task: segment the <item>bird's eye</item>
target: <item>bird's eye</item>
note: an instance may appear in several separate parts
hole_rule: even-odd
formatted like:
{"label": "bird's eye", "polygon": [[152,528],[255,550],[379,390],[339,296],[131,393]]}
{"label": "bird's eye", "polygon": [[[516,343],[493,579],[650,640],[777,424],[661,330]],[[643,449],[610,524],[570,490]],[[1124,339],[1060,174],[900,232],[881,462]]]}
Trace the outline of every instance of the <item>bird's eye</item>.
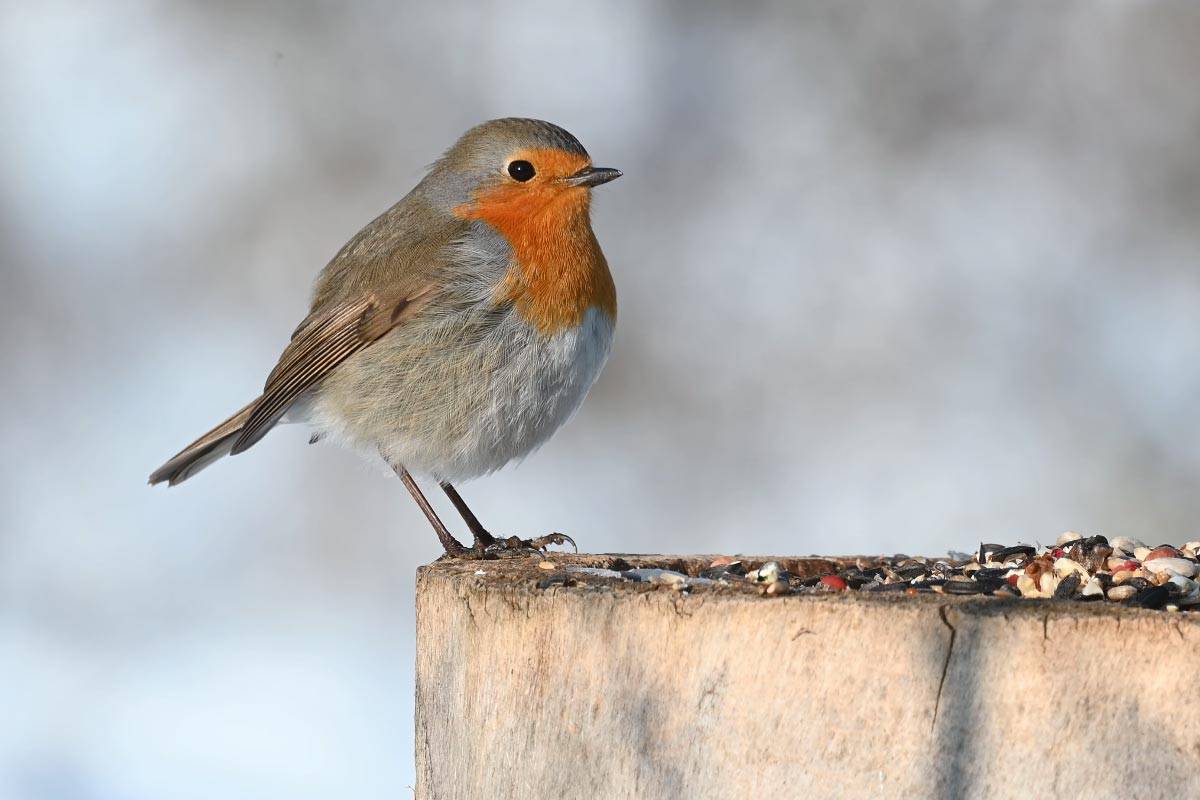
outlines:
{"label": "bird's eye", "polygon": [[514,160],[508,165],[507,172],[514,179],[520,182],[526,182],[533,178],[536,174],[533,166],[529,161],[523,160]]}

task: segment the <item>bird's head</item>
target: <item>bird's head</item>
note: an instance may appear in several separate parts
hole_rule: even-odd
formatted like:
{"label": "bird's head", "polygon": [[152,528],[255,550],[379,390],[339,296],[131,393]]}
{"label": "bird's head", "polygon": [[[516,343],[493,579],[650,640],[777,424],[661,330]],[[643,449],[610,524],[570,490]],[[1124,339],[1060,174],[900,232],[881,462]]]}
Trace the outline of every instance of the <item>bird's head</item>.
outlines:
{"label": "bird's head", "polygon": [[567,228],[587,220],[591,188],[618,178],[622,173],[616,169],[593,166],[588,153],[576,138],[561,127],[539,120],[519,118],[505,118],[485,122],[467,131],[433,168],[424,183],[426,192],[455,216],[486,221],[506,234],[517,234],[529,225]]}

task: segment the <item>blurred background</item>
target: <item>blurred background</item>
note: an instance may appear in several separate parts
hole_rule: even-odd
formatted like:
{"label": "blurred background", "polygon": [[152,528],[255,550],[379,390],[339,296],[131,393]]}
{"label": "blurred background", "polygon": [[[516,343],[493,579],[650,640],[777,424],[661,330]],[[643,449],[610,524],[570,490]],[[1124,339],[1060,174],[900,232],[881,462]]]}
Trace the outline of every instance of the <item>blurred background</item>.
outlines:
{"label": "blurred background", "polygon": [[526,464],[461,488],[493,531],[531,535],[562,529],[591,551],[824,554],[969,550],[980,541],[1045,541],[1068,529],[1177,542],[1196,537],[1200,510],[1200,5],[1188,2],[646,2],[578,3],[6,3],[0,12],[0,224],[3,477],[0,488],[0,798],[404,798],[412,781],[414,569],[439,555],[434,536],[398,481],[385,469],[286,428],[175,491],[145,487],[148,471],[254,395],[304,310],[312,277],[349,236],[405,193],[463,129],[490,117],[525,114],[559,122],[626,178],[595,193],[594,222],[617,279],[622,309],[613,357],[580,415]]}

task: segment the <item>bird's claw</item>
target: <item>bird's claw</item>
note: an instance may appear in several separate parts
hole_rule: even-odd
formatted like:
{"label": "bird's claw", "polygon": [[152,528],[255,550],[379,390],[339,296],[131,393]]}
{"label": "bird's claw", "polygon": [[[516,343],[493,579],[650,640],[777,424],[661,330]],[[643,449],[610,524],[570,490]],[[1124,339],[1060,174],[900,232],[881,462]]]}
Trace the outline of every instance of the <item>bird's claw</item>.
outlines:
{"label": "bird's claw", "polygon": [[528,544],[531,545],[539,551],[544,553],[547,547],[554,545],[562,546],[569,543],[575,553],[578,553],[578,547],[576,543],[570,536],[558,532],[554,532],[529,541]]}
{"label": "bird's claw", "polygon": [[526,555],[544,556],[548,547],[552,545],[562,546],[569,543],[577,554],[578,548],[574,540],[565,534],[556,532],[528,540],[513,535],[505,539],[493,538],[489,541],[481,541],[477,539],[470,551],[476,558],[493,558]]}

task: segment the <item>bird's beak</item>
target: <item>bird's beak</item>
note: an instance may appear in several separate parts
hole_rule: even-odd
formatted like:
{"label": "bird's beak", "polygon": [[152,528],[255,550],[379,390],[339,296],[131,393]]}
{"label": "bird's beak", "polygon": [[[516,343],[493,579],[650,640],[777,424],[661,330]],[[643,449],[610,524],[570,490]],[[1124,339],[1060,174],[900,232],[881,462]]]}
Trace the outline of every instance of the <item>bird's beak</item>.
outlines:
{"label": "bird's beak", "polygon": [[594,187],[611,181],[622,176],[622,172],[618,169],[588,166],[563,179],[566,184],[572,186]]}

